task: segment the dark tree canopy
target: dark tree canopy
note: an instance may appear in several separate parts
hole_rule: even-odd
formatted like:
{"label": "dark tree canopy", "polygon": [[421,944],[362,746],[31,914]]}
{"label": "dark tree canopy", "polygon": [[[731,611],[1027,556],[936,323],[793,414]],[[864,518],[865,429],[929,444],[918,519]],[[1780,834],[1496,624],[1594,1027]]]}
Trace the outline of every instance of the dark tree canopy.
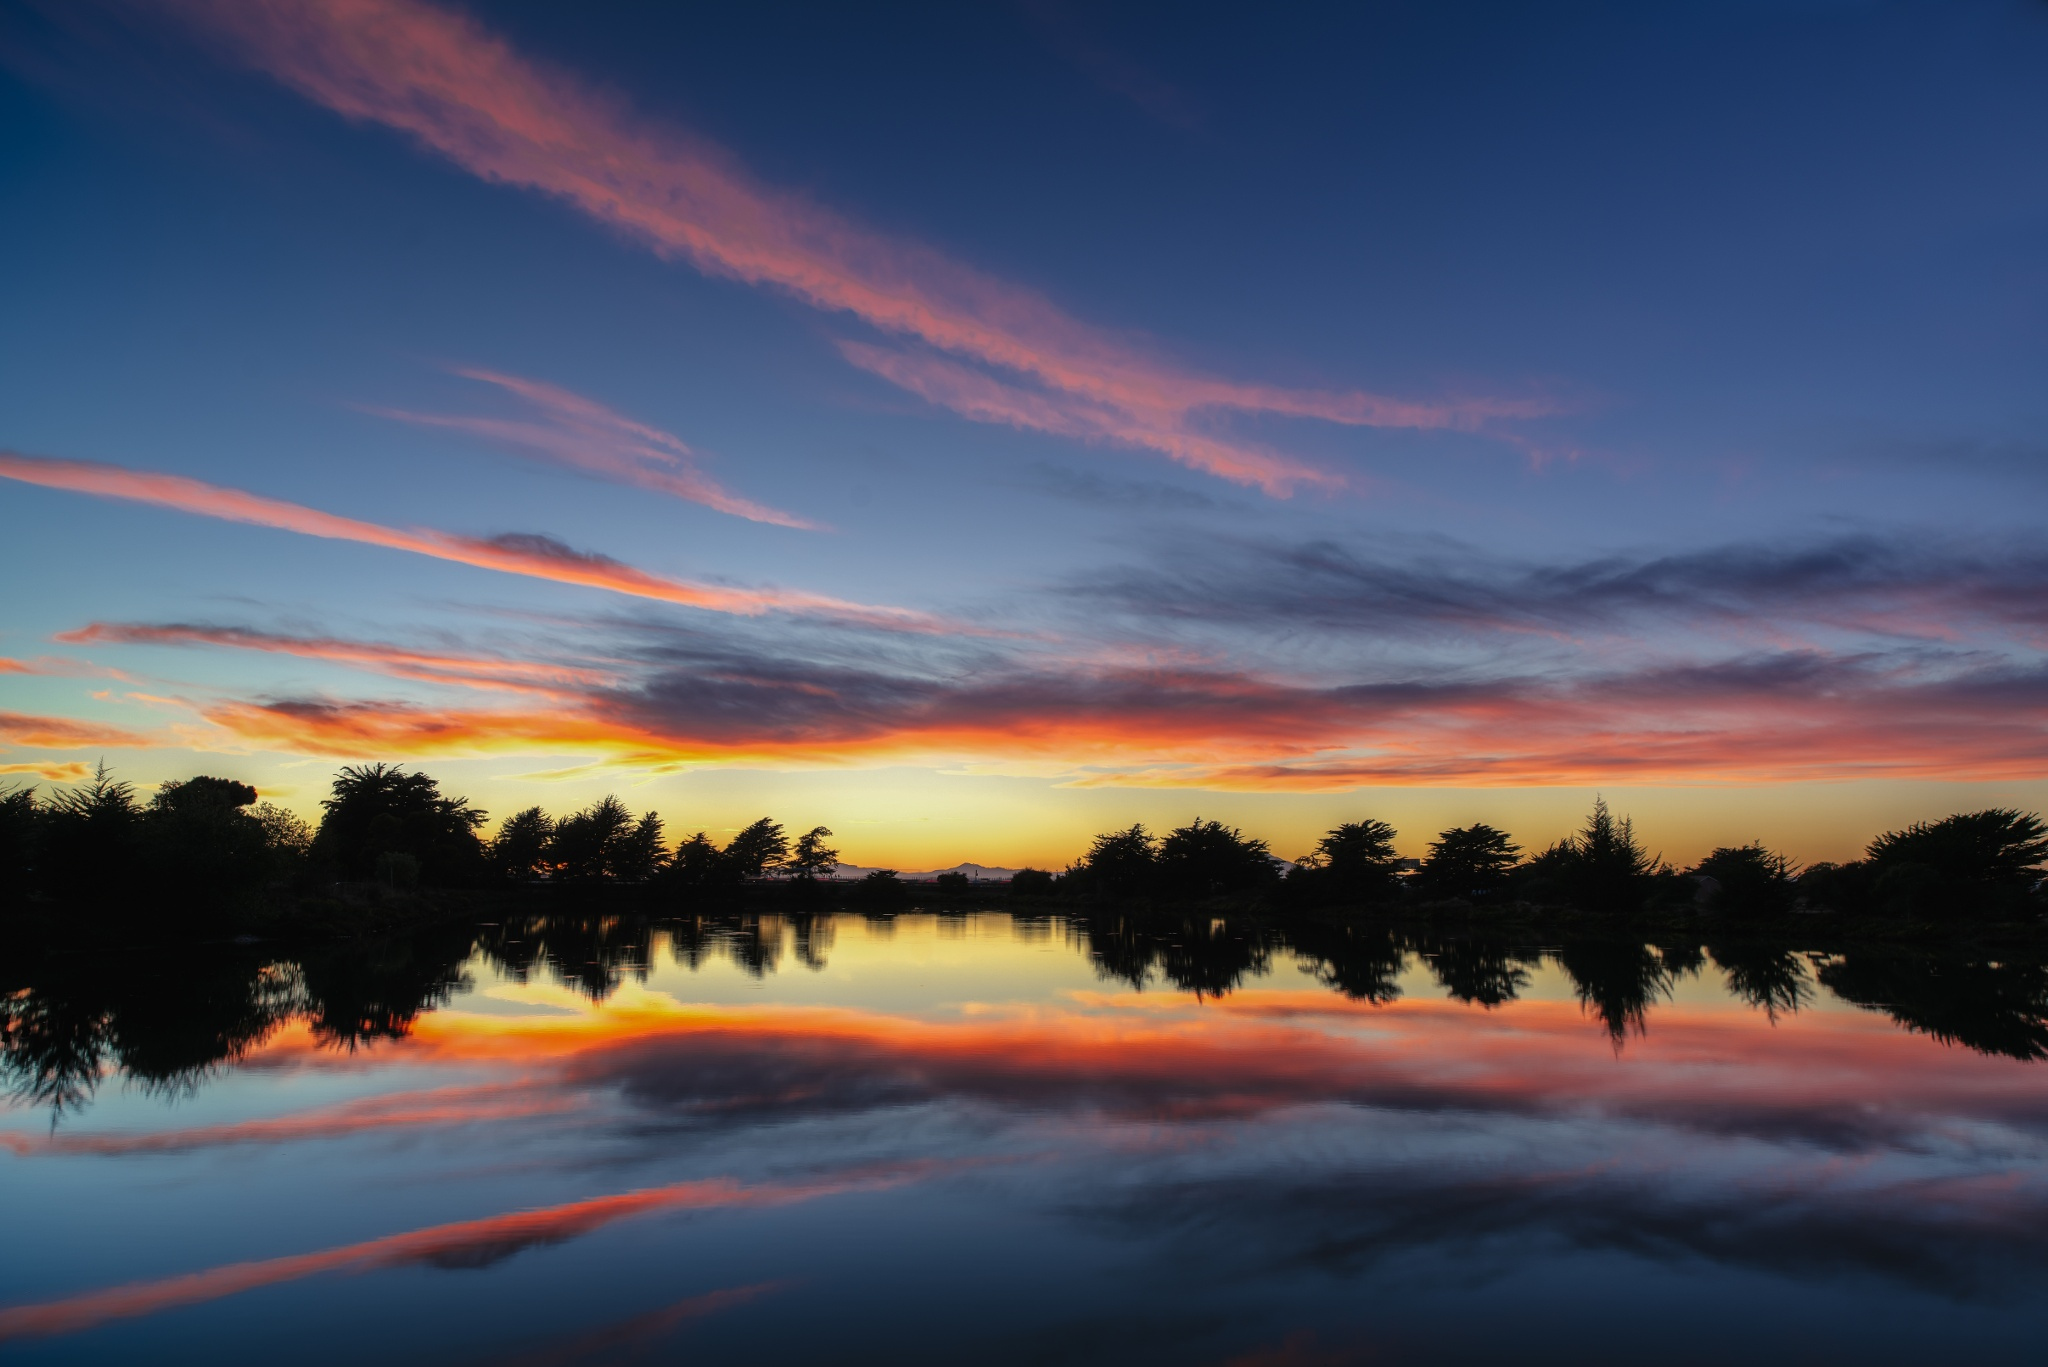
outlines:
{"label": "dark tree canopy", "polygon": [[1139,822],[1126,830],[1101,834],[1095,837],[1088,851],[1075,866],[1077,881],[1092,891],[1115,898],[1138,898],[1149,894],[1153,884],[1156,862],[1155,841]]}
{"label": "dark tree canopy", "polygon": [[782,826],[767,818],[762,818],[752,823],[735,835],[722,854],[731,873],[739,879],[756,878],[771,868],[780,866],[788,856],[790,847]]}
{"label": "dark tree canopy", "polygon": [[1736,915],[1752,916],[1781,914],[1791,908],[1797,888],[1797,871],[1788,858],[1757,843],[1743,846],[1716,848],[1690,871],[1695,877],[1713,880],[1704,886],[1708,894],[1705,900],[1712,908]]}
{"label": "dark tree canopy", "polygon": [[505,821],[490,844],[489,857],[493,870],[501,879],[513,882],[526,882],[545,877],[552,871],[551,850],[555,833],[555,823],[538,805],[521,811]]}
{"label": "dark tree canopy", "polygon": [[1481,822],[1470,826],[1444,830],[1431,845],[1418,873],[1418,882],[1429,894],[1441,897],[1486,897],[1506,889],[1511,871],[1520,859],[1521,849],[1506,833]]}
{"label": "dark tree canopy", "polygon": [[1197,818],[1185,826],[1169,831],[1160,842],[1153,860],[1158,888],[1169,896],[1195,898],[1257,890],[1274,882],[1277,875],[1266,841],[1247,837],[1235,828]]}
{"label": "dark tree canopy", "polygon": [[381,763],[343,768],[334,781],[331,796],[322,802],[325,814],[313,842],[314,860],[336,878],[369,881],[393,866],[393,857],[414,861],[420,880],[430,885],[461,886],[478,880],[484,868],[484,848],[476,832],[487,817],[460,797],[445,797],[432,777]]}
{"label": "dark tree canopy", "polygon": [[1313,852],[1298,859],[1289,881],[1293,894],[1311,901],[1336,904],[1367,904],[1391,900],[1400,892],[1400,861],[1393,844],[1397,832],[1390,824],[1373,818],[1339,825],[1325,834]]}
{"label": "dark tree canopy", "polygon": [[829,828],[819,825],[799,837],[792,854],[787,858],[785,866],[793,877],[808,882],[830,874],[837,866],[839,851],[824,844],[833,834]]}
{"label": "dark tree canopy", "polygon": [[1586,910],[1607,914],[1619,914],[1640,910],[1658,873],[1660,863],[1637,842],[1630,818],[1615,819],[1603,799],[1598,798],[1583,830],[1546,850],[1533,864],[1536,874],[1554,882],[1568,901]]}

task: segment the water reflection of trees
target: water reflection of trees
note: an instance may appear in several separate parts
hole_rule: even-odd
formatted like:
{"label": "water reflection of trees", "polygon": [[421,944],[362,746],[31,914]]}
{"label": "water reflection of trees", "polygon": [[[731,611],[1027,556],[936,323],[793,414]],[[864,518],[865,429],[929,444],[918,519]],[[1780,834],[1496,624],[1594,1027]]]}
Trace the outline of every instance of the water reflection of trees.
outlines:
{"label": "water reflection of trees", "polygon": [[1819,982],[1845,1001],[1883,1013],[1907,1029],[1983,1053],[2027,1060],[2048,1059],[2048,967],[2037,957],[1967,959],[1954,956],[1883,949],[1861,949],[1826,959],[1818,969]]}
{"label": "water reflection of trees", "polygon": [[1384,1005],[1402,996],[1398,980],[1407,963],[1408,946],[1388,928],[1367,923],[1333,923],[1303,927],[1287,937],[1301,964],[1325,985],[1351,999]]}
{"label": "water reflection of trees", "polygon": [[472,934],[464,927],[364,944],[334,945],[285,961],[244,946],[212,944],[179,949],[85,953],[19,952],[7,960],[14,967],[0,987],[0,1077],[13,1098],[63,1114],[88,1102],[106,1077],[116,1074],[153,1092],[193,1091],[219,1070],[237,1063],[294,1020],[304,1020],[321,1045],[345,1048],[405,1035],[420,1014],[444,1003],[462,983],[461,966],[470,953]]}
{"label": "water reflection of trees", "polygon": [[[788,957],[813,970],[825,966],[838,926],[833,915],[768,916],[735,912],[668,919],[560,914],[482,925],[445,925],[383,940],[333,943],[285,954],[234,944],[62,952],[47,945],[0,945],[0,1082],[13,1097],[62,1113],[87,1102],[104,1078],[118,1074],[153,1091],[186,1091],[247,1056],[289,1023],[302,1022],[323,1047],[355,1049],[405,1037],[420,1018],[466,987],[472,955],[516,983],[548,978],[598,1003],[647,974],[663,952],[690,972],[720,960],[753,977],[772,975]],[[1810,1006],[1823,991],[1950,1045],[2021,1060],[2048,1059],[2048,955],[2013,951],[1998,957],[1878,945],[1819,954],[1761,934],[1655,943],[1608,935],[1540,945],[1505,934],[1445,935],[1366,919],[1276,923],[1248,918],[1110,912],[1061,924],[1101,978],[1140,990],[1158,984],[1208,1000],[1270,973],[1275,954],[1286,954],[1334,993],[1380,1006],[1400,999],[1408,967],[1423,964],[1451,1000],[1491,1010],[1518,1000],[1543,964],[1552,965],[1617,1048],[1649,1031],[1654,1013],[1681,982],[1714,966],[1727,993],[1777,1021]],[[1042,916],[1017,925],[1019,937],[1041,942],[1053,929]],[[865,918],[869,936],[883,937],[895,922],[880,912]]]}
{"label": "water reflection of trees", "polygon": [[1196,994],[1198,998],[1223,996],[1240,987],[1246,978],[1269,972],[1273,938],[1263,924],[1249,918],[1228,918],[1197,915],[1123,914],[1110,912],[1077,924],[1075,929],[1100,978],[1124,982],[1140,992],[1156,977],[1175,989]]}

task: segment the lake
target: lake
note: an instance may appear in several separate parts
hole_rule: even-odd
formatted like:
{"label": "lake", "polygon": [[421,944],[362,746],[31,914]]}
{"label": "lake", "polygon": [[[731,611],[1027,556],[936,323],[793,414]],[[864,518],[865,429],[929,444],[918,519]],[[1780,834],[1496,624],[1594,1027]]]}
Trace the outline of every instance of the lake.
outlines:
{"label": "lake", "polygon": [[1763,941],[1457,939],[1364,924],[1289,931],[1223,921],[974,915],[656,920],[569,917],[469,926],[284,955],[256,944],[19,957],[3,979],[10,1107],[0,1119],[0,1355],[25,1363],[1154,1362],[1184,1364],[1803,1361],[2040,1363],[2048,1322],[2048,983],[2040,961]]}

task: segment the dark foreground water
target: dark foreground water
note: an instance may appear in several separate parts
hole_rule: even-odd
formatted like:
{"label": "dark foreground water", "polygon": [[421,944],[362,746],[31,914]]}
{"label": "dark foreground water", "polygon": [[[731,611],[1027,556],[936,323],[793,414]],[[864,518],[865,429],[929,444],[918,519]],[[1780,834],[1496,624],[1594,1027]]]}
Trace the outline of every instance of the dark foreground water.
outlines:
{"label": "dark foreground water", "polygon": [[59,957],[0,977],[13,1105],[0,1120],[0,1357],[27,1363],[889,1363],[2029,1362],[2048,1354],[2048,1081],[2045,979],[2038,963],[1743,943],[1433,943],[1378,930],[1283,937],[1219,924],[1083,927],[993,915],[641,925],[617,921],[463,927],[275,963],[255,948]]}

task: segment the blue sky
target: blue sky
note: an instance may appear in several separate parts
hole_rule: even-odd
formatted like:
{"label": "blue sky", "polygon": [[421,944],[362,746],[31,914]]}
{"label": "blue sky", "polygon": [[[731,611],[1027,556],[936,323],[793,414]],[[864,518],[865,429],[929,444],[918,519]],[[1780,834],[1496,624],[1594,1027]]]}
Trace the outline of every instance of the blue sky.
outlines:
{"label": "blue sky", "polygon": [[[1387,814],[1417,848],[1440,821],[1493,818],[1535,843],[1562,832],[1596,789],[1625,797],[1674,856],[1754,836],[1839,858],[1881,824],[2048,792],[2044,361],[2048,361],[2048,8],[2040,5],[1343,6],[1287,11],[1034,5],[905,9],[319,3],[261,8],[173,3],[0,6],[0,258],[10,263],[0,360],[0,447],[18,454],[0,493],[19,588],[0,617],[7,766],[58,782],[103,754],[138,781],[228,770],[309,811],[335,762],[397,757],[442,774],[500,814],[531,801],[569,808],[615,787],[683,829],[818,812],[860,862],[1053,861],[1111,821],[1225,814],[1289,852],[1333,820]],[[425,554],[227,519],[227,490],[438,541]],[[661,584],[617,593],[616,561]],[[171,501],[142,474],[197,481]]]}

